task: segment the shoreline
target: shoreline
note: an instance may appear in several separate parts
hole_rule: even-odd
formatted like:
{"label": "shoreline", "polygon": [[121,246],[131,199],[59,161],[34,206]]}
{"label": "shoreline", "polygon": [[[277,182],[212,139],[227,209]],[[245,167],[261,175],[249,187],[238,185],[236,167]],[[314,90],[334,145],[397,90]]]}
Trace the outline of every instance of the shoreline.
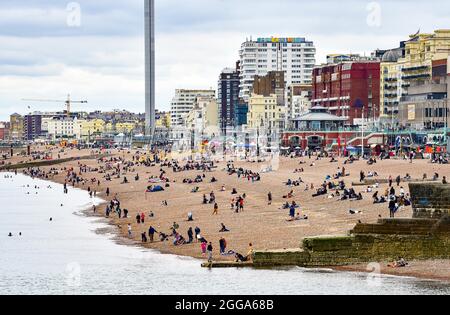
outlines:
{"label": "shoreline", "polygon": [[[120,245],[129,246],[133,246],[158,252],[162,254],[193,258],[199,260],[199,269],[201,262],[206,259],[199,254],[193,254],[193,252],[187,252],[174,247],[168,246],[162,247],[159,243],[143,244],[135,239],[129,239],[124,231],[124,222],[114,217],[108,218],[104,217],[101,213],[92,213],[92,208],[79,211],[87,217],[101,219],[102,222],[107,224],[109,228],[108,231],[100,232],[106,234],[111,233],[113,236],[112,240]],[[402,270],[382,268],[381,273],[385,275],[390,275],[404,277],[413,277],[422,280],[428,280],[437,281],[445,283],[450,283],[450,272],[448,277],[430,274],[425,268],[422,272],[419,270]],[[334,271],[371,273],[366,270],[364,266],[345,266],[341,267],[330,267]],[[104,193],[100,192],[96,197],[104,201],[97,205],[97,211],[106,205],[108,201]],[[41,179],[62,185],[65,181],[60,176],[56,176],[48,179]],[[122,197],[125,194],[137,194],[137,192],[118,191],[113,192]],[[220,261],[229,261],[228,257],[217,256],[215,260]],[[80,189],[86,192],[87,186],[77,186],[76,189]],[[68,167],[70,163],[65,162],[58,167]],[[3,170],[2,173],[12,173],[11,171]],[[434,263],[434,261],[426,261],[422,263]],[[146,175],[152,172],[147,170]],[[132,221],[132,212],[129,218]],[[73,163],[79,162],[75,160]],[[125,206],[128,203],[124,202]],[[21,172],[21,174],[26,175]]]}

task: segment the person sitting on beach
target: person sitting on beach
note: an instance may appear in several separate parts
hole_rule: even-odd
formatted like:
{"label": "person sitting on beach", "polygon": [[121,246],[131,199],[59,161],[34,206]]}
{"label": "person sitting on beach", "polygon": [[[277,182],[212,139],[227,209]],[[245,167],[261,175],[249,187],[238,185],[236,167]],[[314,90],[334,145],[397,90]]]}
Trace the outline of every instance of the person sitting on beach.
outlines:
{"label": "person sitting on beach", "polygon": [[283,196],[283,199],[290,199],[294,197],[294,191],[292,190],[285,196]]}
{"label": "person sitting on beach", "polygon": [[192,193],[196,193],[201,189],[198,187],[196,187],[192,189],[191,192]]}
{"label": "person sitting on beach", "polygon": [[236,262],[236,263],[240,263],[239,262],[243,263],[248,261],[247,258],[242,255],[242,254],[237,253],[235,254]]}
{"label": "person sitting on beach", "polygon": [[192,212],[188,213],[188,220],[186,221],[190,222],[193,222],[194,220]]}
{"label": "person sitting on beach", "polygon": [[221,230],[218,232],[223,233],[230,232],[222,222],[221,224]]}
{"label": "person sitting on beach", "polygon": [[388,265],[388,267],[393,268],[403,268],[408,266],[409,265],[404,258],[399,258],[399,259],[391,264]]}
{"label": "person sitting on beach", "polygon": [[313,196],[312,194],[312,197],[316,197],[324,195],[327,195],[328,193],[328,191],[326,187],[323,186],[319,188]]}
{"label": "person sitting on beach", "polygon": [[294,217],[292,217],[286,221],[291,222],[304,220],[308,220],[309,219],[307,215],[303,215],[303,217],[300,213],[296,213],[298,214]]}
{"label": "person sitting on beach", "polygon": [[164,233],[160,232],[159,234],[160,238],[160,241],[163,242],[167,241],[169,240],[169,236]]}

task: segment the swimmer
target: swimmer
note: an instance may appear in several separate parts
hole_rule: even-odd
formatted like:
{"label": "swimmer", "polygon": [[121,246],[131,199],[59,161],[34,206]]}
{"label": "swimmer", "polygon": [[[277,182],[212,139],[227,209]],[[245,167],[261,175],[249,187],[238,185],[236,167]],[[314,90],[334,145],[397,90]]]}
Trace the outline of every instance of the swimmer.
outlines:
{"label": "swimmer", "polygon": [[8,236],[8,237],[12,237],[13,236],[11,232],[10,232]]}

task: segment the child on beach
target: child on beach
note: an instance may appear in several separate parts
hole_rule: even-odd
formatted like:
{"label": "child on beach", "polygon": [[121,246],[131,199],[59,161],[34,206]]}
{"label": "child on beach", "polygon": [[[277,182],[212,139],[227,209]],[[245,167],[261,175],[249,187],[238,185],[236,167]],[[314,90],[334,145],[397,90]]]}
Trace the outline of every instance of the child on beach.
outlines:
{"label": "child on beach", "polygon": [[201,246],[202,256],[205,257],[207,249],[207,243],[203,242],[202,242]]}

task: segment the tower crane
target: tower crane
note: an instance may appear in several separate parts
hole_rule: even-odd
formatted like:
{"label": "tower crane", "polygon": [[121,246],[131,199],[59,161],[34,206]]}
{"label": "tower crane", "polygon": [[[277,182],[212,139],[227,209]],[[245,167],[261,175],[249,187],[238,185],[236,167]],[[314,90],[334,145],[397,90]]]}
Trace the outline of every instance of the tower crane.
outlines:
{"label": "tower crane", "polygon": [[71,105],[74,103],[82,104],[86,104],[89,102],[84,100],[80,101],[75,101],[71,100],[71,97],[69,93],[66,100],[54,100],[36,99],[22,99],[23,101],[34,102],[44,102],[48,103],[53,102],[61,103],[65,103],[66,107],[67,115],[69,118],[71,111]]}

